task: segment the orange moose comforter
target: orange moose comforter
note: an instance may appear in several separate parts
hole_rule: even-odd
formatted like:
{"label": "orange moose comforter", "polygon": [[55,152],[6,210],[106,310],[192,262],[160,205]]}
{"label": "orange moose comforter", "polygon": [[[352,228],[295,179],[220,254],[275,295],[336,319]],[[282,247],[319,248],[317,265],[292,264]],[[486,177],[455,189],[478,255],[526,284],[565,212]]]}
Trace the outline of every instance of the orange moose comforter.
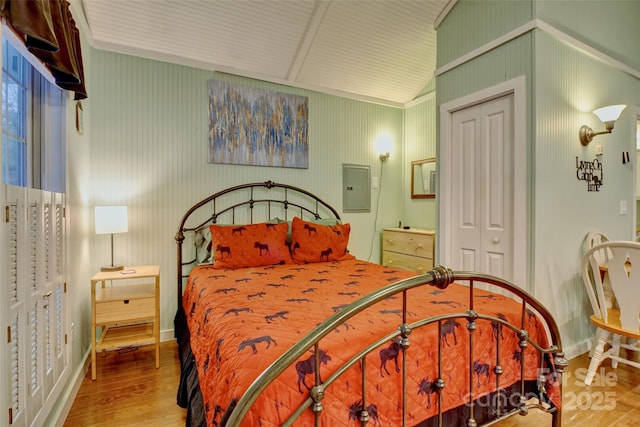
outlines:
{"label": "orange moose comforter", "polygon": [[[282,265],[231,270],[215,269],[211,266],[199,266],[192,271],[182,300],[191,336],[191,345],[196,361],[208,426],[218,426],[223,415],[267,366],[314,327],[347,304],[380,287],[412,275],[408,272],[358,260],[297,265]],[[325,378],[359,349],[396,329],[401,323],[402,297],[392,297],[349,320],[323,339],[320,345],[323,355],[320,367],[321,378]],[[437,324],[410,334],[411,344],[407,351],[408,422],[414,424],[437,413],[437,396],[433,382],[437,377]],[[501,385],[506,386],[519,381],[521,352],[516,334],[479,319],[474,338],[474,398],[487,395],[495,389],[496,335],[501,334]],[[372,417],[372,425],[400,425],[400,402],[401,385],[399,345],[390,342],[368,355],[367,363],[367,408]],[[276,426],[286,420],[294,407],[304,400],[306,391],[313,383],[312,353],[287,370],[262,393],[246,418],[244,425]],[[469,337],[464,322],[450,321],[442,326],[444,388],[442,402],[444,411],[468,402],[469,386],[468,373]],[[361,371],[355,367],[325,390],[322,426],[356,425],[356,415],[360,407]],[[445,313],[462,312],[468,309],[469,288],[452,283],[445,291],[428,286],[408,291],[408,321]],[[475,309],[481,313],[502,316],[516,326],[520,323],[521,305],[504,296],[476,290]],[[536,324],[527,328],[541,335],[534,340],[545,343],[545,328]],[[537,379],[536,363],[528,363],[526,379]],[[307,411],[296,425],[310,425],[311,411]],[[528,347],[526,358],[540,358]]]}

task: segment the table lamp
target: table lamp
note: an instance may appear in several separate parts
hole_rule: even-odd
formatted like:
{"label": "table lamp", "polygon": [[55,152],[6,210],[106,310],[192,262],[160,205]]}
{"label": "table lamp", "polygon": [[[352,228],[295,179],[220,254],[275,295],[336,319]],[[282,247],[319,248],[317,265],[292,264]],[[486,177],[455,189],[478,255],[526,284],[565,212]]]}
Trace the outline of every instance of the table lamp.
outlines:
{"label": "table lamp", "polygon": [[95,206],[95,230],[96,234],[111,234],[111,265],[101,267],[101,271],[115,271],[123,269],[123,265],[114,265],[113,234],[118,233],[123,233],[128,231],[127,206]]}

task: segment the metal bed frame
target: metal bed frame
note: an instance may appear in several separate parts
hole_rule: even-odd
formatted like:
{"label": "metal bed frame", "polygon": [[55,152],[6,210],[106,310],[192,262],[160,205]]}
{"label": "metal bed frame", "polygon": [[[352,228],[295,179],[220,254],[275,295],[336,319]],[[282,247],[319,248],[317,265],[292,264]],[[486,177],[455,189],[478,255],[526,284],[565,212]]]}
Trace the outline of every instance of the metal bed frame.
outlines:
{"label": "metal bed frame", "polygon": [[[447,425],[441,394],[447,385],[440,374],[444,355],[441,330],[447,321],[460,320],[465,322],[468,333],[470,353],[467,361],[469,376],[468,400],[459,403],[468,407],[465,422],[467,426],[488,425],[517,414],[525,415],[532,409],[538,409],[551,414],[551,425],[561,427],[561,408],[549,399],[545,387],[550,380],[559,386],[559,396],[562,396],[562,373],[568,363],[564,356],[558,327],[550,312],[538,301],[516,285],[493,276],[473,272],[453,271],[439,266],[428,273],[393,283],[359,299],[324,321],[276,360],[259,376],[239,400],[227,420],[223,420],[222,425],[238,426],[262,391],[285,370],[311,350],[314,355],[315,379],[304,402],[284,425],[289,425],[305,411],[311,410],[315,415],[315,426],[321,425],[320,417],[324,409],[322,401],[327,388],[352,365],[359,364],[362,368],[363,385],[359,397],[361,404],[355,415],[363,427],[373,419],[375,425],[375,415],[369,412],[366,400],[366,355],[379,348],[385,343],[395,339],[401,346],[403,385],[402,399],[403,419],[406,412],[406,366],[405,351],[411,344],[410,333],[416,329],[437,323],[439,334],[437,363],[439,376],[433,382],[434,391],[438,396],[438,413],[435,422],[439,426]],[[182,320],[182,286],[189,274],[184,269],[193,264],[193,260],[184,261],[183,246],[185,235],[211,223],[218,223],[224,215],[226,223],[234,223],[240,217],[237,212],[241,208],[249,208],[248,222],[254,223],[254,208],[258,205],[266,206],[259,221],[268,220],[274,215],[283,215],[285,220],[297,215],[316,219],[326,217],[340,218],[336,210],[308,191],[292,186],[268,181],[236,186],[219,192],[194,205],[184,215],[175,238],[178,244],[178,312],[176,316],[176,328]],[[506,328],[517,334],[521,350],[531,345],[540,355],[540,374],[535,388],[523,378],[527,362],[524,350],[520,359],[520,380],[512,389],[511,406],[500,399],[494,399],[495,405],[489,408],[490,420],[482,415],[474,396],[473,341],[478,319],[489,321],[498,328]],[[357,314],[394,295],[400,296],[403,302],[402,319],[397,328],[360,351],[342,367],[321,382],[320,375],[321,339]],[[444,290],[453,282],[467,284],[469,289],[469,303],[465,310],[407,323],[407,291],[423,286],[431,286]],[[521,306],[520,325],[513,325],[501,318],[477,312],[474,303],[475,289],[488,289],[512,296]],[[531,316],[540,317],[546,330],[549,346],[544,346],[531,338],[526,327]],[[505,356],[500,354],[500,334],[496,335],[497,350],[494,369],[496,394],[502,391],[508,386],[500,382]],[[241,192],[248,194],[244,200],[232,199],[226,204],[221,203],[223,198]],[[190,225],[195,212],[203,209],[207,212]],[[271,197],[274,188],[279,197]],[[408,424],[404,418],[402,426]]]}
{"label": "metal bed frame", "polygon": [[[358,363],[362,368],[363,387],[360,398],[362,402],[358,417],[364,427],[371,417],[366,408],[366,355],[393,339],[398,338],[402,348],[403,414],[406,414],[406,366],[405,351],[411,344],[410,333],[418,328],[437,323],[439,332],[437,364],[439,375],[442,371],[443,346],[441,329],[448,319],[465,319],[470,341],[469,368],[469,401],[463,403],[469,406],[469,415],[465,424],[470,427],[479,425],[475,415],[474,391],[473,343],[477,320],[483,319],[513,331],[520,337],[519,346],[523,349],[531,344],[540,354],[542,363],[552,361],[548,368],[539,367],[549,374],[538,377],[537,401],[530,403],[525,388],[524,370],[526,363],[524,351],[520,359],[521,373],[516,408],[503,411],[501,399],[494,399],[493,412],[495,416],[488,425],[517,414],[525,415],[533,408],[552,414],[552,426],[561,426],[561,409],[552,403],[546,395],[545,386],[548,381],[557,381],[561,391],[563,370],[568,364],[561,349],[559,331],[553,317],[543,305],[515,285],[493,276],[471,272],[454,271],[438,266],[428,273],[391,284],[354,302],[322,323],[281,356],[261,374],[239,400],[226,425],[234,426],[239,425],[258,395],[279,375],[309,350],[313,348],[315,368],[315,381],[305,401],[284,425],[289,425],[304,411],[310,408],[315,414],[315,425],[320,426],[320,416],[323,410],[322,402],[325,390],[350,367]],[[396,330],[360,350],[355,356],[328,378],[321,382],[319,377],[320,343],[322,338],[357,314],[385,299],[401,293],[403,303],[402,322]],[[431,286],[445,290],[452,282],[469,282],[469,310],[432,317],[408,324],[406,307],[408,290],[422,286]],[[475,311],[473,302],[474,292],[478,283],[499,288],[521,299],[521,322],[519,326],[513,325],[498,317],[486,315]],[[552,345],[546,348],[532,340],[525,326],[529,316],[534,315],[532,309],[542,317],[548,330]],[[494,372],[496,376],[496,390],[501,390],[500,376],[502,372],[500,351],[498,349]],[[439,397],[447,384],[440,374],[433,382]],[[438,398],[438,426],[447,425],[443,419],[442,400]],[[496,335],[496,347],[500,348],[501,335]],[[403,426],[407,425],[407,420],[403,419]]]}

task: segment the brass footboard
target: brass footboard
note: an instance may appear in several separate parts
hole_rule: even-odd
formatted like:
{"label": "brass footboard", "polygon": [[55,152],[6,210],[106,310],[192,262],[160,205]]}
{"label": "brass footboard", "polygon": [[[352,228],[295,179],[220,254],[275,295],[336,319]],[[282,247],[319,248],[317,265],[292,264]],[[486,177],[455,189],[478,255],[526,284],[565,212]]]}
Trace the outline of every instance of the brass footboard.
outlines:
{"label": "brass footboard", "polygon": [[[362,372],[362,389],[358,398],[360,402],[353,416],[365,426],[376,415],[371,413],[366,400],[366,355],[393,339],[399,344],[402,364],[402,402],[398,403],[402,410],[402,425],[406,427],[407,397],[406,382],[407,362],[404,351],[411,345],[411,332],[427,325],[437,324],[439,333],[437,360],[433,360],[440,373],[446,350],[442,346],[443,329],[453,321],[465,322],[469,341],[468,371],[468,398],[458,403],[468,407],[467,427],[479,425],[476,414],[476,401],[474,395],[474,373],[485,367],[474,365],[473,344],[476,321],[481,320],[489,321],[498,328],[506,328],[518,335],[520,348],[533,347],[541,356],[534,361],[528,360],[523,350],[520,354],[520,379],[517,385],[517,397],[515,405],[507,409],[497,398],[491,410],[492,416],[490,420],[481,420],[484,426],[516,414],[526,415],[530,409],[538,409],[552,414],[551,420],[552,426],[561,427],[561,407],[547,396],[547,387],[551,381],[559,392],[557,396],[562,396],[562,373],[567,364],[562,348],[559,331],[553,318],[546,308],[533,297],[515,285],[493,276],[470,272],[452,271],[440,266],[427,273],[391,284],[363,297],[336,313],[319,325],[276,360],[258,377],[238,401],[226,424],[230,426],[239,426],[261,392],[286,369],[295,363],[311,349],[313,353],[315,379],[303,404],[292,413],[290,419],[283,425],[291,425],[304,411],[312,411],[315,415],[315,425],[319,426],[325,392],[333,382],[354,365],[360,364]],[[402,320],[396,329],[359,351],[345,364],[322,381],[319,374],[322,352],[319,345],[325,336],[357,314],[385,299],[397,295],[403,298]],[[444,290],[453,282],[469,285],[469,305],[463,310],[407,323],[407,290],[424,286],[431,286]],[[502,318],[477,311],[474,305],[474,293],[483,287],[495,292],[506,293],[521,304],[521,316],[519,325],[512,324]],[[441,394],[448,384],[440,376],[425,384],[425,393],[435,393],[438,398],[437,426],[444,426]],[[535,316],[540,319],[546,330],[548,345],[539,343],[532,339],[526,327],[531,316]],[[535,398],[525,391],[525,366],[539,361],[539,373]],[[500,350],[501,339],[499,334],[495,334],[496,360],[492,371],[495,375],[495,391],[499,392],[509,385],[501,383],[502,365]]]}

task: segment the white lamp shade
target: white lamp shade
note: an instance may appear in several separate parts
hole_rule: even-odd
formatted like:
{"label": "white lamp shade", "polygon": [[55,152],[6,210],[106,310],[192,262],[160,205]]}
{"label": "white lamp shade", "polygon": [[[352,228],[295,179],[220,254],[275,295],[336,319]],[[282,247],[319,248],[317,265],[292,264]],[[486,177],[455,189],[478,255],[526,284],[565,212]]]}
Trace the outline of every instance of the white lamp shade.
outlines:
{"label": "white lamp shade", "polygon": [[604,123],[617,120],[622,112],[626,107],[626,105],[611,105],[594,110],[593,113]]}
{"label": "white lamp shade", "polygon": [[95,206],[95,230],[96,234],[108,234],[123,233],[128,231],[128,227],[127,206]]}
{"label": "white lamp shade", "polygon": [[392,138],[390,134],[386,132],[382,132],[379,136],[376,141],[376,149],[378,154],[383,154],[392,152],[393,145]]}

